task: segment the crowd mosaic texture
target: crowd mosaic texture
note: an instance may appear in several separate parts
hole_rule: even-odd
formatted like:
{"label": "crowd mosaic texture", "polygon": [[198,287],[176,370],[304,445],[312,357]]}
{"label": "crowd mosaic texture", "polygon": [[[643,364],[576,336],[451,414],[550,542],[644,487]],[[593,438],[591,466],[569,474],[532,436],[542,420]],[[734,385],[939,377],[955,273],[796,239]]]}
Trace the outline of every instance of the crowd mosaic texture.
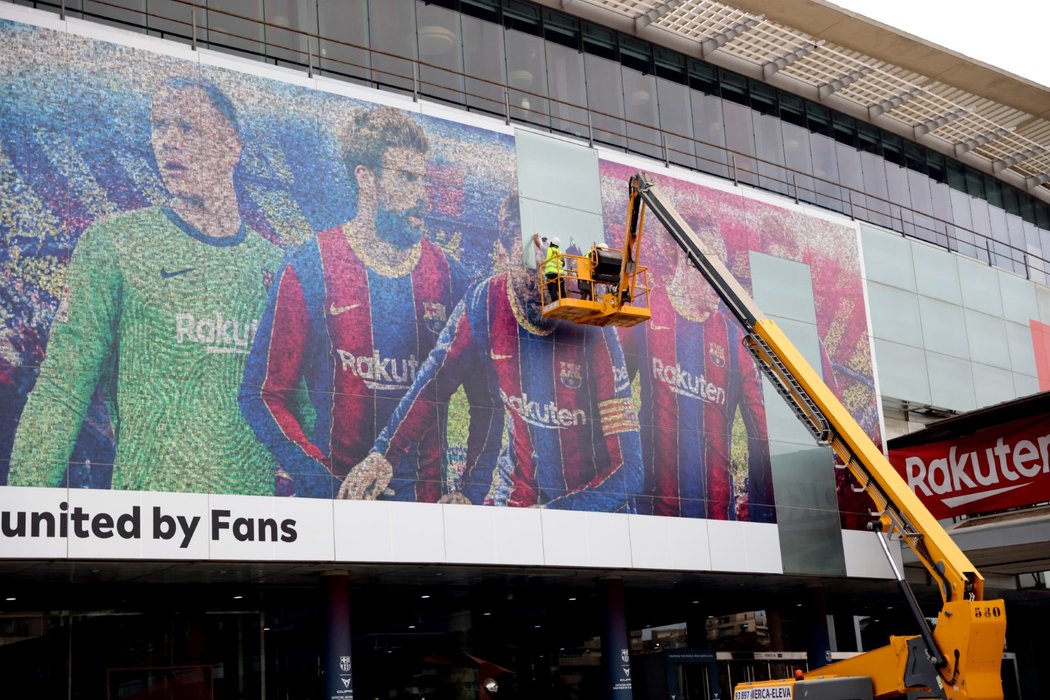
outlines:
{"label": "crowd mosaic texture", "polygon": [[[547,321],[538,314],[539,284],[523,266],[514,138],[506,134],[105,42],[4,21],[0,26],[0,238],[0,484],[330,498],[345,497],[563,508],[774,522],[776,515],[761,385],[755,367],[740,346],[740,331],[666,243],[653,242],[653,322],[623,332]],[[697,229],[714,235],[735,274],[750,285],[749,250],[800,262],[810,268],[826,379],[876,439],[879,423],[855,228],[663,176],[657,178]],[[603,161],[600,166],[607,241],[614,246],[622,234],[629,168]]]}

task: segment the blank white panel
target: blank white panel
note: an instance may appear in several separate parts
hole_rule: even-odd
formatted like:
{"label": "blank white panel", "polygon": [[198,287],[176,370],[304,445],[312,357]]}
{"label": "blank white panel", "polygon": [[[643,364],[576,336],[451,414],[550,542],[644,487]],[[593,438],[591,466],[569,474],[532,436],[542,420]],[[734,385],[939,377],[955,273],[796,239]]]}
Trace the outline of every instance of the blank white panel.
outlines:
{"label": "blank white panel", "polygon": [[629,515],[627,519],[629,528],[633,566],[637,568],[665,569],[673,568],[674,554],[671,540],[668,536],[669,527],[665,523],[676,519],[658,516],[636,515]]}
{"label": "blank white panel", "polygon": [[443,514],[441,505],[428,503],[390,502],[390,522],[392,550],[394,561],[417,562],[444,562],[446,558]]}
{"label": "blank white panel", "polygon": [[[525,243],[523,247],[526,265],[534,267],[535,255],[532,241],[533,233],[548,238],[557,237],[561,239],[561,250],[566,253],[585,254],[591,246],[604,241],[604,229],[601,215],[522,197],[520,201],[523,239]],[[574,246],[579,250],[570,250]]]}
{"label": "blank white panel", "polygon": [[771,573],[783,573],[778,529],[776,525],[725,521],[709,521],[708,525],[712,570]]}
{"label": "blank white panel", "polygon": [[540,565],[544,564],[543,529],[540,509],[524,508],[491,508],[493,515],[493,531],[496,543],[498,564]]}
{"label": "blank white panel", "polygon": [[390,503],[377,501],[344,501],[340,500],[333,503],[334,523],[334,530],[336,534],[335,557],[337,561],[372,561],[381,562],[394,561],[390,509]]}
{"label": "blank white panel", "polygon": [[1015,372],[1030,375],[1037,375],[1034,346],[1031,328],[1030,324],[1021,324],[1006,322],[1006,330],[1010,360],[1010,368]]}
{"label": "blank white panel", "polygon": [[956,255],[952,253],[926,245],[917,245],[912,250],[917,293],[961,305],[962,299]]}
{"label": "blank white panel", "polygon": [[671,544],[674,560],[671,568],[682,570],[712,570],[711,558],[710,539],[708,523],[712,522],[705,519],[683,518],[663,518],[666,522],[668,537]]}
{"label": "blank white panel", "polygon": [[520,196],[597,214],[601,214],[601,197],[597,150],[554,137],[520,129],[515,131],[518,171],[518,180]]}
{"label": "blank white panel", "polygon": [[1016,275],[1000,271],[998,275],[1003,304],[1003,315],[1008,320],[1027,325],[1031,319],[1039,319],[1038,305],[1036,299],[1036,286],[1031,282]]}
{"label": "blank white panel", "polygon": [[1002,296],[999,279],[999,273],[995,268],[961,257],[957,259],[963,302],[964,307],[1002,318],[1003,314]]}
{"label": "blank white panel", "polygon": [[990,406],[1016,398],[1014,387],[1013,374],[1009,370],[982,364],[974,363],[972,366],[976,407],[980,408]]}
{"label": "blank white panel", "polygon": [[446,561],[450,563],[497,563],[495,531],[493,525],[494,508],[466,505],[447,504],[442,506],[444,527]]}
{"label": "blank white panel", "polygon": [[915,291],[915,277],[911,253],[911,243],[899,235],[880,230],[862,222],[860,225],[865,273],[868,279],[908,291]]}
{"label": "blank white panel", "polygon": [[588,537],[585,514],[576,512],[544,509],[541,513],[544,560],[545,564],[553,566],[570,566],[589,565],[588,548]]}
{"label": "blank white panel", "polygon": [[631,546],[628,517],[617,513],[583,513],[586,526],[588,546],[587,551],[587,565],[599,567],[631,567]]}

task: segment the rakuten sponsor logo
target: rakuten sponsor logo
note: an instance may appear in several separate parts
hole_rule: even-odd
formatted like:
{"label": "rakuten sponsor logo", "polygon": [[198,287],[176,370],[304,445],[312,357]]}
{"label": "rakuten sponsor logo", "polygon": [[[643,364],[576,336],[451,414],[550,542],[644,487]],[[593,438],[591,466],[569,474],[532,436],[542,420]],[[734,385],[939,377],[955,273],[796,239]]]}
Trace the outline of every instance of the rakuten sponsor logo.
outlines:
{"label": "rakuten sponsor logo", "polygon": [[501,388],[500,393],[502,401],[507,408],[531,425],[544,428],[553,429],[569,428],[587,424],[587,414],[581,409],[572,410],[563,408],[559,409],[554,401],[543,403],[538,402],[529,398],[527,392],[523,392],[520,396],[508,396]]}
{"label": "rakuten sponsor logo", "polygon": [[724,388],[706,380],[703,374],[695,375],[688,371],[683,369],[680,364],[666,364],[660,358],[652,357],[653,376],[668,386],[674,393],[710,403],[721,404],[726,404],[726,392]]}
{"label": "rakuten sponsor logo", "polygon": [[410,355],[407,359],[384,357],[375,349],[371,355],[357,355],[342,349],[337,349],[342,369],[363,380],[367,388],[375,390],[404,390],[409,388],[415,379],[419,363],[414,354]]}
{"label": "rakuten sponsor logo", "polygon": [[194,343],[204,345],[207,353],[247,353],[258,326],[258,320],[242,321],[225,318],[221,312],[199,318],[190,313],[177,313],[175,317],[176,343]]}
{"label": "rakuten sponsor logo", "polygon": [[1031,439],[1021,439],[1010,444],[1000,436],[993,447],[964,451],[953,445],[949,446],[948,456],[925,461],[920,456],[905,457],[905,471],[908,484],[917,494],[928,496],[950,496],[941,500],[950,507],[991,497],[1026,485],[1041,474],[1050,473],[1050,434]]}

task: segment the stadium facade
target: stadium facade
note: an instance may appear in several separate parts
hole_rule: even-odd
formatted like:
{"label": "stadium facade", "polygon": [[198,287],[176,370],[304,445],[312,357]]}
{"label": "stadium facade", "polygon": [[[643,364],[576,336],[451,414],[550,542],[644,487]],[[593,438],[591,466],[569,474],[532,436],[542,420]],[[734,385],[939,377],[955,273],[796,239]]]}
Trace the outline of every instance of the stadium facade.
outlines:
{"label": "stadium facade", "polygon": [[[646,170],[798,346],[876,442],[914,432],[934,420],[1025,398],[1050,387],[1050,91],[819,3],[417,1],[187,3],[1,3],[0,304],[4,326],[0,350],[0,664],[9,693],[56,697],[370,698],[633,697],[726,698],[733,683],[819,665],[915,630],[874,534],[866,501],[752,367],[733,324],[654,224],[646,231],[653,320],[627,332],[549,323],[537,315],[536,239],[560,238],[569,253],[621,242],[630,174]],[[1050,552],[1041,531],[1048,476],[1045,429],[1030,399],[1007,416],[1025,418],[1011,456],[936,466],[901,453],[901,469],[1007,602],[1006,696],[1040,698],[1047,686],[1038,673]],[[940,599],[923,571],[893,547],[929,615]]]}

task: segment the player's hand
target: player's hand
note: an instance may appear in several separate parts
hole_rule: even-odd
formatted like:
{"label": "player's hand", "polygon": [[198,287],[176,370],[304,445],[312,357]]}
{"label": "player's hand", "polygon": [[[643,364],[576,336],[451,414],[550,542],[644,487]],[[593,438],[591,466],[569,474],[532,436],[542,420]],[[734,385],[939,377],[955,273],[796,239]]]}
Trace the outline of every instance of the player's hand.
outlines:
{"label": "player's hand", "polygon": [[461,492],[451,492],[440,497],[438,501],[439,504],[453,504],[472,505],[472,501]]}
{"label": "player's hand", "polygon": [[351,469],[341,486],[337,495],[338,499],[369,500],[374,500],[380,495],[386,492],[388,485],[392,478],[393,467],[383,456],[376,452],[371,452],[365,459]]}

